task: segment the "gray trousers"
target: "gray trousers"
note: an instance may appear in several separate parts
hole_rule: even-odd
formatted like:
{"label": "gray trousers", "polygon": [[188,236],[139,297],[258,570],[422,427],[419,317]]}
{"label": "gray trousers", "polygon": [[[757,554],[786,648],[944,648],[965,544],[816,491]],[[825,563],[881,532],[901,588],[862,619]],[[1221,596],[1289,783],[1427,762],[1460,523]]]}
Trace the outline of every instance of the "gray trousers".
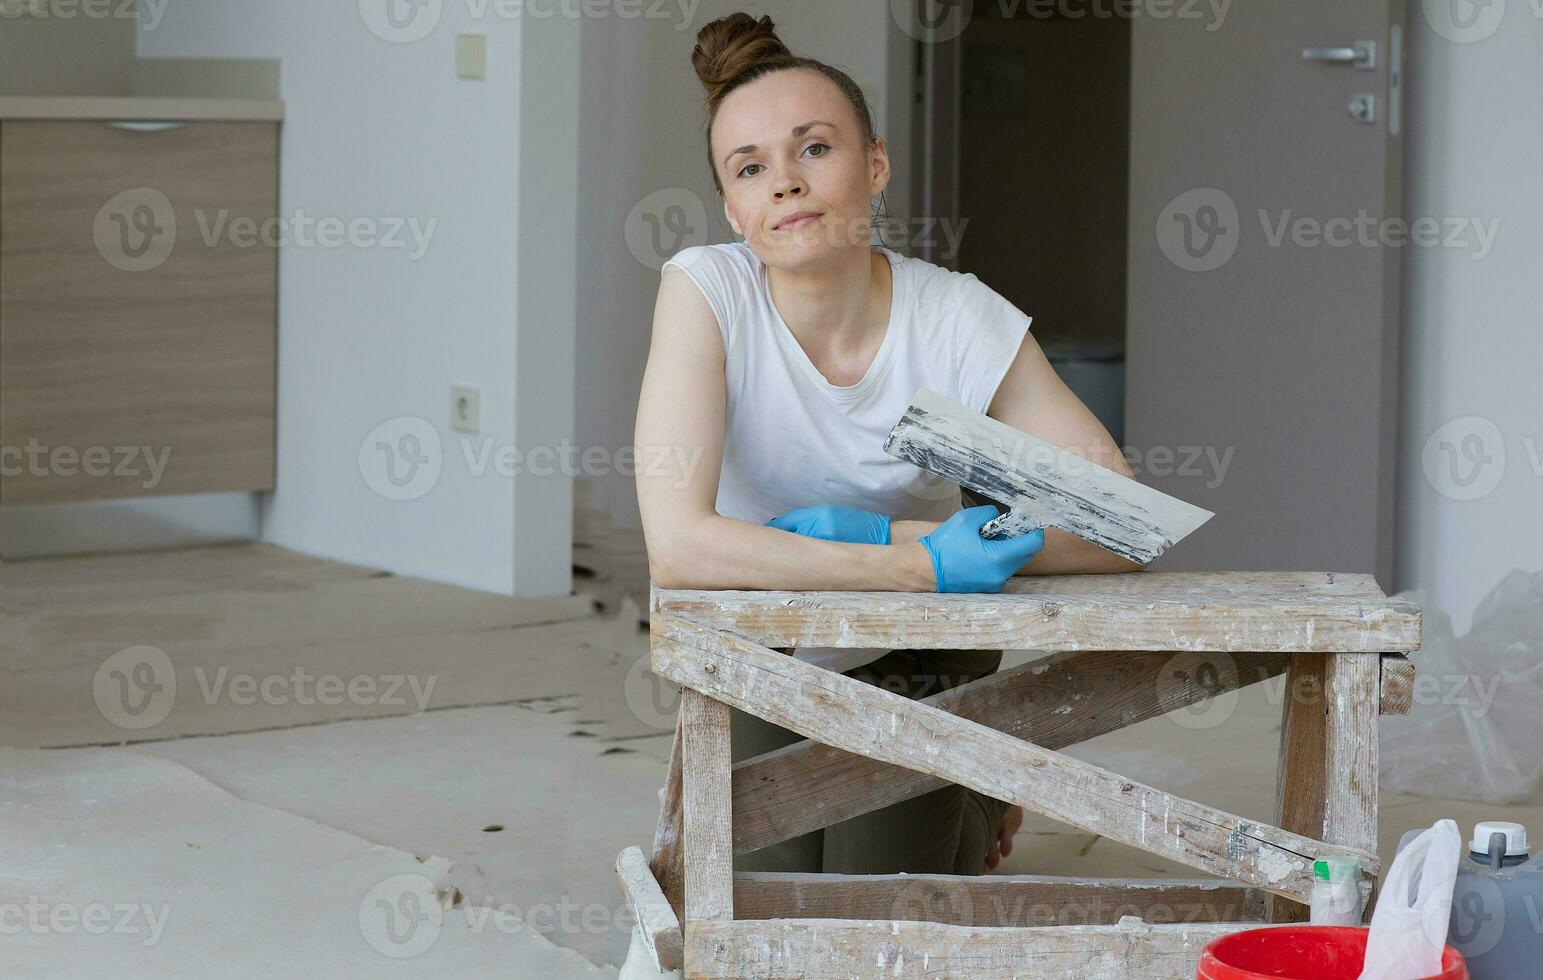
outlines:
{"label": "gray trousers", "polygon": [[[1008,804],[956,785],[951,785],[733,859],[735,871],[818,872],[848,874],[934,873],[943,874],[979,874]],[[849,676],[916,701],[997,671],[1002,651],[950,650],[895,650],[870,663],[845,672]],[[731,756],[738,762],[801,740],[802,736],[738,709],[731,709]]]}

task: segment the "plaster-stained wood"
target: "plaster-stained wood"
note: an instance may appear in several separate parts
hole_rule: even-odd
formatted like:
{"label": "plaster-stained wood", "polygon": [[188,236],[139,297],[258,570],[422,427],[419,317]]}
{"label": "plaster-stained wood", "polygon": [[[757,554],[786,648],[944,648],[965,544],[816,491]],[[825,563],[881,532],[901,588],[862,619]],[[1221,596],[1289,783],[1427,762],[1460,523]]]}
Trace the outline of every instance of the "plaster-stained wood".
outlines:
{"label": "plaster-stained wood", "polygon": [[[652,617],[654,673],[832,746],[935,775],[1160,856],[1289,897],[1305,899],[1311,891],[1313,858],[1341,852],[1359,858],[1364,874],[1376,876],[1377,854],[1367,849],[1339,847],[1210,808],[849,678],[796,660],[730,635],[667,614]],[[688,844],[687,874],[692,860]]]}
{"label": "plaster-stained wood", "polygon": [[1113,926],[1057,926],[1025,929],[965,927],[926,922],[852,921],[821,919],[686,923],[687,961],[691,978],[797,977],[806,979],[937,976],[990,980],[1193,980],[1200,952],[1210,940],[1259,925],[1250,923],[1199,923],[1179,925],[1147,925],[1131,919]]}
{"label": "plaster-stained wood", "polygon": [[1261,921],[1267,893],[1238,884],[1212,879],[1140,879],[989,875],[859,875],[745,872],[735,875],[735,919],[802,918],[927,921],[966,926],[1019,927],[1114,924],[1127,915],[1152,923]]}
{"label": "plaster-stained wood", "polygon": [[1408,652],[1420,648],[1421,616],[1418,605],[1404,598],[1385,596],[1370,575],[1314,572],[1132,572],[1128,573],[1014,577],[999,594],[947,594],[898,592],[746,590],[651,590],[651,609],[733,632],[767,647],[873,647],[935,649],[1123,650],[1237,652]]}
{"label": "plaster-stained wood", "polygon": [[656,968],[661,972],[680,968],[683,960],[683,936],[677,915],[650,871],[647,860],[639,848],[632,846],[623,850],[617,859],[616,872],[629,908],[632,912],[649,954],[653,957]]}
{"label": "plaster-stained wood", "polygon": [[[1284,671],[1292,654],[1204,655],[1219,668],[1210,687],[1198,683],[1191,654],[1167,658],[1139,652],[1088,651],[1064,653],[981,678],[919,702],[967,718],[1048,749],[1059,749],[1272,677]],[[753,851],[944,786],[947,780],[807,740],[737,763],[733,773],[734,845],[737,854]]]}
{"label": "plaster-stained wood", "polygon": [[984,536],[1015,536],[1040,527],[1058,527],[1130,560],[1145,565],[1215,515],[980,413],[929,389],[921,388],[885,442],[885,451],[1003,505],[1009,510],[982,527]]}
{"label": "plaster-stained wood", "polygon": [[732,919],[732,852],[730,804],[730,717],[728,704],[692,690],[683,690],[681,708],[683,867],[685,920]]}

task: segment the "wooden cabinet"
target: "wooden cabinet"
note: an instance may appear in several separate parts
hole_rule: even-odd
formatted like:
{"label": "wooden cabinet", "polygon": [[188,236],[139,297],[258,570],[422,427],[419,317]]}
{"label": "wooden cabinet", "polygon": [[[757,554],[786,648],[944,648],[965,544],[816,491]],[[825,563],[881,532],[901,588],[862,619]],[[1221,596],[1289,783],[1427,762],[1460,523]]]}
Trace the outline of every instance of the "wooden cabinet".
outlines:
{"label": "wooden cabinet", "polygon": [[0,128],[0,505],[239,490],[268,490],[274,486],[276,286],[277,124],[255,122],[146,124],[86,121],[6,120]]}

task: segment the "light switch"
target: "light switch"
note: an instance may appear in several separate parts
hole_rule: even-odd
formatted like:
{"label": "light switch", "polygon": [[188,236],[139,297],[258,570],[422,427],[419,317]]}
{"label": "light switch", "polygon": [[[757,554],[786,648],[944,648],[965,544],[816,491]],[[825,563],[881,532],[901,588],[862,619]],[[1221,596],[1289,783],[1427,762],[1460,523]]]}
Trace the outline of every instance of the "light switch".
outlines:
{"label": "light switch", "polygon": [[458,77],[464,79],[486,80],[486,34],[462,34],[457,36],[456,51]]}

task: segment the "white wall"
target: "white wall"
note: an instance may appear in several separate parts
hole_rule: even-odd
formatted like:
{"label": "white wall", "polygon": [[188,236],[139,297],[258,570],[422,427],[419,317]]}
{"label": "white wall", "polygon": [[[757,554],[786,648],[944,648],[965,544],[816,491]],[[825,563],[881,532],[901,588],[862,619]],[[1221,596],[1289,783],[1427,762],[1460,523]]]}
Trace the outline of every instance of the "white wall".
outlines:
{"label": "white wall", "polygon": [[[264,506],[263,537],[296,550],[496,592],[564,595],[569,589],[569,483],[559,475],[542,479],[500,475],[492,464],[477,476],[448,420],[452,383],[481,387],[482,432],[466,443],[475,461],[486,441],[495,452],[572,432],[573,199],[578,23],[566,20],[524,21],[497,16],[491,5],[450,3],[423,8],[420,18],[441,11],[435,28],[421,39],[395,44],[371,32],[357,2],[206,0],[196,5],[170,5],[155,30],[140,30],[140,57],[281,58],[286,117],[281,132],[280,215],[417,222],[428,248],[368,248],[289,245],[280,250],[277,490]],[[393,499],[377,440],[395,448],[414,434],[428,457],[406,499]],[[460,31],[488,36],[488,80],[456,79],[454,49]],[[526,116],[540,117],[534,143],[522,145],[520,126]],[[540,231],[534,238],[521,235],[522,218]]]}
{"label": "white wall", "polygon": [[[1543,290],[1543,188],[1538,177],[1543,151],[1543,23],[1527,0],[1498,5],[1505,12],[1494,34],[1461,43],[1439,36],[1422,8],[1448,7],[1411,0],[1409,33],[1406,216],[1499,218],[1496,242],[1489,256],[1477,261],[1468,249],[1410,248],[1405,258],[1405,365],[1400,459],[1398,588],[1424,588],[1427,607],[1447,611],[1457,632],[1466,631],[1475,606],[1509,570],[1543,568]],[[1466,435],[1493,461],[1477,468],[1460,454],[1456,481],[1452,477],[1450,453],[1433,445],[1427,474],[1426,444],[1443,424],[1470,417],[1491,422],[1462,422],[1435,438],[1461,447]]]}
{"label": "white wall", "polygon": [[[879,134],[887,140],[896,176],[884,198],[896,218],[908,214],[910,173],[910,45],[891,20],[889,0],[778,0],[771,2],[704,0],[689,18],[596,19],[584,23],[583,76],[590,81],[582,93],[579,178],[582,276],[603,288],[580,290],[576,431],[581,445],[616,448],[630,444],[662,260],[685,245],[735,240],[715,192],[705,156],[703,90],[689,61],[698,31],[709,22],[739,10],[772,17],[779,34],[793,52],[844,68],[866,92]],[[628,245],[627,218],[648,195],[669,188],[683,188],[705,216],[682,240],[666,237],[664,253],[650,265],[639,260]],[[639,524],[633,477],[614,471],[593,476],[591,502],[621,527]],[[660,8],[680,12],[687,5],[666,2]]]}

